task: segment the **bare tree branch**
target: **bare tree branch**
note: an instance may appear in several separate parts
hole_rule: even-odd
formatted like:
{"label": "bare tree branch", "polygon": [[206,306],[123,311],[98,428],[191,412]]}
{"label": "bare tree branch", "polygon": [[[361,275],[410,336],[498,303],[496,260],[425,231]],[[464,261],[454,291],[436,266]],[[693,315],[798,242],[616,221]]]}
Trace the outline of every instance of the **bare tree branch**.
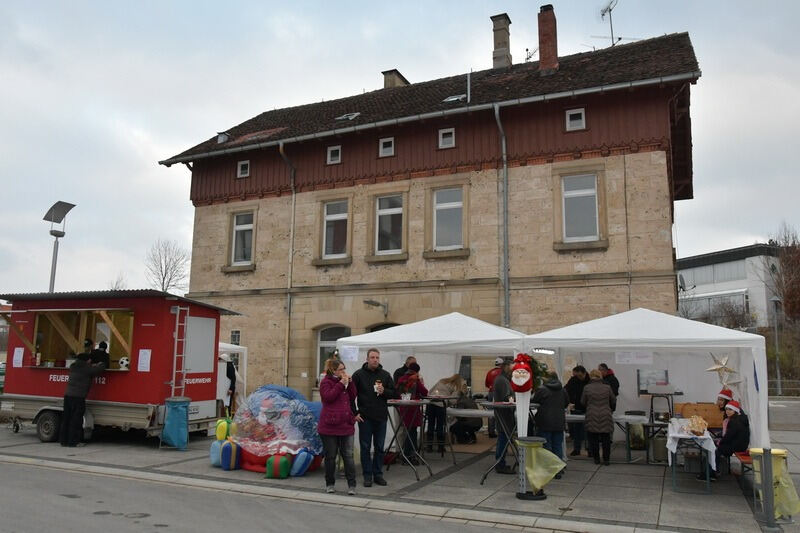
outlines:
{"label": "bare tree branch", "polygon": [[125,290],[127,287],[127,282],[124,274],[121,270],[115,279],[109,283],[109,289],[114,291],[119,290]]}
{"label": "bare tree branch", "polygon": [[173,290],[181,291],[186,289],[189,275],[190,255],[188,251],[179,245],[177,241],[158,239],[151,247],[145,260],[146,276],[149,286],[165,292]]}

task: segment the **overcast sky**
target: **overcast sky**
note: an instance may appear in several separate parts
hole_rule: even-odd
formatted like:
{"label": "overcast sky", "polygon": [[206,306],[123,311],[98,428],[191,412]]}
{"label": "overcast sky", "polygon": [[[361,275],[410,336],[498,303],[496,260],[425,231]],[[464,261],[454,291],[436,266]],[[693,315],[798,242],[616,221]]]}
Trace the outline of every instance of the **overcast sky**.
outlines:
{"label": "overcast sky", "polygon": [[[166,168],[157,163],[263,111],[382,88],[381,70],[398,68],[412,83],[491,67],[492,47],[491,15],[506,11],[512,20],[511,43],[514,63],[525,60],[525,48],[537,48],[536,16],[540,3],[525,1],[331,2],[100,1],[0,2],[0,184],[3,223],[0,232],[0,293],[47,291],[53,242],[42,216],[57,199],[78,204],[67,217],[66,236],[60,243],[56,291],[106,289],[121,272],[130,288],[145,288],[144,258],[150,245],[160,236],[191,247],[193,208],[189,200],[190,173],[183,165]],[[800,70],[794,26],[800,19],[800,2],[660,1],[620,0],[612,14],[616,36],[644,38],[688,30],[704,76],[692,89],[695,199],[676,203],[674,236],[679,258],[766,240],[783,220],[800,229],[800,188],[795,157],[800,152],[796,124],[800,122]],[[608,23],[599,17],[604,1],[553,1],[557,18],[560,56],[607,46]]]}

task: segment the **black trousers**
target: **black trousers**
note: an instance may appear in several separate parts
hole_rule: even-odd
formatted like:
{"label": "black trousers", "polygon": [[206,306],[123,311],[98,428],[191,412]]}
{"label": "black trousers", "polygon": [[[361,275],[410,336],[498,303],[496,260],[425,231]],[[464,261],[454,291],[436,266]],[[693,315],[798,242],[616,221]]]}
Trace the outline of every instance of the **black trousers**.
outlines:
{"label": "black trousers", "polygon": [[64,396],[63,409],[59,433],[60,441],[61,446],[75,446],[80,443],[83,435],[83,418],[86,408],[85,398]]}
{"label": "black trousers", "polygon": [[354,448],[354,436],[319,435],[322,439],[325,456],[324,462],[326,486],[335,486],[337,455],[341,455],[344,465],[345,475],[349,487],[356,487],[356,475],[353,452]]}
{"label": "black trousers", "polygon": [[605,463],[610,461],[611,440],[611,433],[599,433],[587,432],[587,436],[589,445],[589,451],[595,459],[595,462],[599,462],[600,445],[602,444],[602,459]]}

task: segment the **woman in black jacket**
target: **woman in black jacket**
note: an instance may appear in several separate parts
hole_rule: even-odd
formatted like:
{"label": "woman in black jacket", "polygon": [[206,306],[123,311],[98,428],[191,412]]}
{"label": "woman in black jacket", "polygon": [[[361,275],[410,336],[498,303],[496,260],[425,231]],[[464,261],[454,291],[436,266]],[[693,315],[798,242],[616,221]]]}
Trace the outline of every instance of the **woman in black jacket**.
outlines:
{"label": "woman in black jacket", "polygon": [[[749,421],[747,416],[742,410],[738,401],[729,401],[725,407],[725,411],[728,421],[723,435],[715,452],[716,464],[718,470],[722,457],[728,458],[736,452],[744,452],[749,448],[750,434]],[[711,479],[716,479],[718,472],[711,471]],[[705,480],[705,475],[702,473],[698,475],[698,479]]]}

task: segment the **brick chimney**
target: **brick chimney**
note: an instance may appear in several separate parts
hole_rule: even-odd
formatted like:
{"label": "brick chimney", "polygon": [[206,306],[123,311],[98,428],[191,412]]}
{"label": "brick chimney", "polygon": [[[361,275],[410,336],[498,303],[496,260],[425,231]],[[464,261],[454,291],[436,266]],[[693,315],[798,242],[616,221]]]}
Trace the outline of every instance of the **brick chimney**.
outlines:
{"label": "brick chimney", "polygon": [[383,71],[382,73],[384,77],[384,88],[398,87],[410,85],[409,81],[396,69],[390,69],[392,70]]}
{"label": "brick chimney", "polygon": [[494,43],[493,58],[493,68],[510,68],[512,64],[512,59],[510,51],[510,32],[509,27],[511,23],[510,19],[506,13],[490,16],[493,24],[493,39]]}
{"label": "brick chimney", "polygon": [[551,4],[541,6],[538,16],[539,58],[539,69],[542,74],[551,74],[558,69],[557,32],[556,18]]}

